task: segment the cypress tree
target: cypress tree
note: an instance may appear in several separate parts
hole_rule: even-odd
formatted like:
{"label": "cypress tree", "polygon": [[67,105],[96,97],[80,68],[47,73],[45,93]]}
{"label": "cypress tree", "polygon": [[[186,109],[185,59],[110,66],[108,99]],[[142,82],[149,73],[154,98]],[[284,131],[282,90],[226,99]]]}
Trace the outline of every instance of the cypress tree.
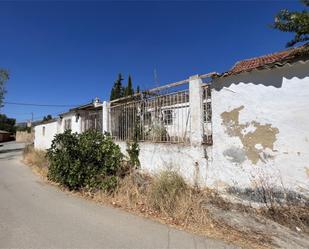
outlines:
{"label": "cypress tree", "polygon": [[128,84],[126,88],[125,89],[125,94],[123,95],[127,96],[130,96],[134,94],[134,89],[133,89],[131,76],[129,74],[128,80]]}
{"label": "cypress tree", "polygon": [[122,80],[123,80],[121,72],[120,74],[119,72],[117,80],[114,83],[114,85],[111,91],[110,100],[112,100],[120,98],[124,96],[124,89],[122,85]]}
{"label": "cypress tree", "polygon": [[115,98],[114,89],[114,85],[111,90],[110,99],[110,100],[114,100]]}

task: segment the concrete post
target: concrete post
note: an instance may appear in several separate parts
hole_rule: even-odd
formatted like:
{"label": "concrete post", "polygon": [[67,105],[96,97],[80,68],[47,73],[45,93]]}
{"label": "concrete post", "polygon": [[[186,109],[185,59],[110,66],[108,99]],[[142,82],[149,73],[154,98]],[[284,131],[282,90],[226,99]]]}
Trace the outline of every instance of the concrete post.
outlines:
{"label": "concrete post", "polygon": [[203,140],[203,98],[202,83],[202,79],[200,79],[198,75],[194,75],[189,78],[189,98],[190,110],[191,120],[190,118],[191,126],[191,130],[190,139],[191,145],[196,146],[198,146],[202,144]]}
{"label": "concrete post", "polygon": [[103,111],[102,116],[102,128],[103,133],[108,132],[110,132],[109,121],[109,103],[106,101],[104,101],[102,107]]}

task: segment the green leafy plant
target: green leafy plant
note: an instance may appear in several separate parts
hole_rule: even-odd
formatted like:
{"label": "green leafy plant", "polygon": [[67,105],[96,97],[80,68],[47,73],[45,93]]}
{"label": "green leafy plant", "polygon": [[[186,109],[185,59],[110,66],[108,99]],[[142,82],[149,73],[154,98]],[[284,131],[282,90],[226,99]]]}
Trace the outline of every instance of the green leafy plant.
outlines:
{"label": "green leafy plant", "polygon": [[[290,47],[300,42],[304,42],[309,40],[309,13],[306,9],[301,12],[295,11],[290,11],[286,9],[283,9],[276,15],[274,23],[272,26],[275,29],[277,29],[283,32],[290,32],[295,34],[293,39],[286,44],[287,47]],[[307,7],[309,6],[309,0],[302,0],[303,4]]]}
{"label": "green leafy plant", "polygon": [[115,144],[109,136],[100,133],[96,131],[88,131],[82,134],[72,133],[69,130],[62,134],[58,134],[53,141],[51,147],[47,153],[50,163],[49,171],[48,175],[49,179],[59,183],[64,186],[72,190],[77,190],[82,188],[93,189],[101,189],[109,191],[115,188],[117,184],[117,175],[121,169],[122,154],[118,145]]}
{"label": "green leafy plant", "polygon": [[167,141],[168,139],[168,133],[165,126],[163,124],[157,123],[153,123],[155,124],[152,124],[148,132],[148,134],[153,141],[158,142]]}
{"label": "green leafy plant", "polygon": [[126,150],[128,154],[129,158],[129,163],[131,167],[135,167],[136,168],[140,167],[139,154],[140,150],[139,145],[137,141],[132,141],[134,142],[127,142],[127,150]]}

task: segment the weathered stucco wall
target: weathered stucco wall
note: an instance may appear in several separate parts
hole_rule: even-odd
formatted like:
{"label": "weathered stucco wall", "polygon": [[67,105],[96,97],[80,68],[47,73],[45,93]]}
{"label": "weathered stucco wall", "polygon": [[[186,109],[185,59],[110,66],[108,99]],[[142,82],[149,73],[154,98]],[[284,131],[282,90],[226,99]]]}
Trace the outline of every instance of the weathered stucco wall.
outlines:
{"label": "weathered stucco wall", "polygon": [[[58,121],[54,121],[54,122],[38,125],[34,127],[35,134],[33,135],[35,136],[34,143],[34,147],[37,149],[44,150],[50,148],[52,141],[54,138],[54,137],[58,132]],[[45,129],[45,132],[43,132],[43,129]]]}
{"label": "weathered stucco wall", "polygon": [[299,63],[270,70],[256,71],[214,80],[212,93],[213,127],[213,135],[212,162],[209,167],[208,174],[208,184],[218,186],[235,185],[241,188],[252,187],[258,182],[264,181],[273,186],[281,186],[308,193],[309,189],[309,177],[308,173],[309,165],[309,61],[305,63]]}
{"label": "weathered stucco wall", "polygon": [[[160,171],[169,169],[174,170],[181,174],[186,180],[193,185],[205,186],[206,183],[207,161],[205,157],[207,153],[202,146],[193,146],[180,144],[164,143],[139,142],[140,149],[140,153],[139,158],[141,165],[141,170],[151,174],[155,174],[160,172]],[[126,142],[119,141],[115,142],[120,146],[121,150],[124,154],[128,154],[126,152],[127,147]]]}

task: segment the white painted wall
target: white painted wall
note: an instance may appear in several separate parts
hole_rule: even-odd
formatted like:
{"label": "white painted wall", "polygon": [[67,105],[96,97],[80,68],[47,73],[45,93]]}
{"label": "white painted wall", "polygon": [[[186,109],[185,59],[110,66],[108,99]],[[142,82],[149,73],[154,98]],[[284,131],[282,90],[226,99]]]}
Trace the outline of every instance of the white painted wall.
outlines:
{"label": "white painted wall", "polygon": [[[231,186],[235,186],[240,188],[255,187],[257,183],[262,181],[270,187],[290,189],[308,195],[309,183],[309,62],[304,64],[298,63],[278,69],[257,71],[213,80],[212,101],[212,116],[213,146],[202,145],[200,135],[196,136],[196,141],[190,145],[163,143],[140,142],[140,160],[142,170],[151,173],[157,173],[164,169],[173,169],[178,171],[188,182],[223,190]],[[195,119],[191,119],[191,126],[195,122],[201,122],[203,115],[199,115]],[[125,154],[127,146],[125,142],[117,142]],[[226,122],[231,116],[238,120]],[[200,99],[191,97],[192,101]],[[197,129],[201,126],[196,124]]]}
{"label": "white painted wall", "polygon": [[65,120],[71,119],[71,129],[74,134],[74,132],[81,133],[81,118],[80,116],[77,120],[75,113],[66,113],[68,114],[64,114],[62,120],[61,118],[61,122],[59,126],[59,132],[62,133],[65,131]]}
{"label": "white painted wall", "polygon": [[[140,149],[139,159],[141,164],[141,170],[148,173],[153,174],[159,173],[160,171],[170,169],[174,170],[181,174],[186,180],[188,182],[192,184],[196,184],[200,186],[206,186],[206,181],[207,161],[205,157],[206,153],[202,146],[193,146],[181,144],[161,143],[141,142],[139,143]],[[126,152],[127,147],[126,142],[120,141],[115,142],[120,146],[121,150],[124,154],[128,154]]]}
{"label": "white painted wall", "polygon": [[[35,134],[33,135],[35,136],[34,143],[34,147],[37,149],[44,150],[50,148],[52,141],[54,138],[54,137],[58,132],[58,121],[54,121],[54,122],[38,125],[34,127]],[[43,130],[45,127],[45,135],[43,135]]]}
{"label": "white painted wall", "polygon": [[[281,186],[309,194],[309,61],[305,63],[299,63],[270,70],[255,71],[225,78],[220,78],[213,81],[212,101],[213,115],[213,144],[212,161],[208,169],[208,184],[220,187],[228,185],[235,185],[241,187],[252,187],[257,179],[265,179],[270,185]],[[266,139],[270,139],[276,132],[273,148],[263,147],[258,142],[265,140],[265,136],[261,132],[257,137],[255,133],[257,126],[267,127],[270,132],[266,134]],[[239,112],[239,121],[237,125],[239,130],[235,129],[235,122],[231,121],[228,125],[224,124],[224,117]],[[250,143],[256,142],[255,148],[257,148],[259,157],[258,162],[250,160]],[[247,142],[240,138],[246,134]],[[237,136],[236,132],[241,132],[241,136]]]}
{"label": "white painted wall", "polygon": [[[151,174],[156,174],[163,170],[170,169],[174,170],[181,174],[186,180],[188,182],[194,185],[205,186],[207,183],[208,162],[211,157],[211,151],[209,147],[202,145],[204,131],[203,124],[203,106],[202,85],[202,81],[197,75],[190,78],[189,90],[190,92],[190,108],[183,104],[183,108],[178,108],[176,113],[175,123],[171,127],[167,127],[169,134],[173,134],[173,126],[176,125],[180,127],[187,127],[187,116],[190,111],[191,118],[188,120],[191,131],[189,134],[190,138],[190,144],[157,143],[147,142],[139,142],[140,150],[139,158],[142,170]],[[115,141],[120,147],[122,152],[126,154],[127,146],[125,142]],[[179,130],[180,132],[184,132],[187,128]],[[176,134],[182,134],[178,131]]]}

